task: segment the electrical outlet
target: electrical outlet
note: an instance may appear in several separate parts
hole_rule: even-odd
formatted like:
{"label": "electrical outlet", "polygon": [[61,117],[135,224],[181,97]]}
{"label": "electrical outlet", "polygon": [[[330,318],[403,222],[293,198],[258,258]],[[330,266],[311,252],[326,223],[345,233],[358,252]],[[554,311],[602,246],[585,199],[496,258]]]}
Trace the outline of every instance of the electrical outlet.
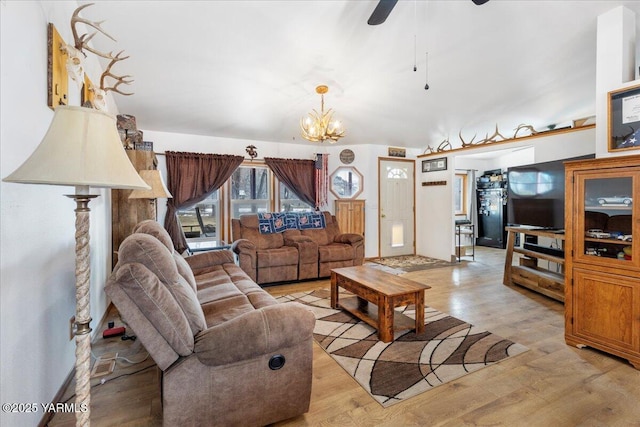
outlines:
{"label": "electrical outlet", "polygon": [[75,319],[76,321],[75,315],[71,317],[69,321],[69,340],[73,340],[73,339],[75,335],[76,328]]}

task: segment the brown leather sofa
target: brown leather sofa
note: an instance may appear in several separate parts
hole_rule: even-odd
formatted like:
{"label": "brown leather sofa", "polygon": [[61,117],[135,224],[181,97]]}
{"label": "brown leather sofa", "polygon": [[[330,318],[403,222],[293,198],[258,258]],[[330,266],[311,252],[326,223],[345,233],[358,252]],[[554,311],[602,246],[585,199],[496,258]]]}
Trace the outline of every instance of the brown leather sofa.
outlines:
{"label": "brown leather sofa", "polygon": [[325,210],[324,215],[326,227],[322,229],[288,230],[279,233],[261,234],[259,228],[259,220],[256,214],[243,215],[238,219],[232,219],[232,249],[238,256],[240,266],[256,283],[261,284],[329,277],[333,268],[362,265],[364,258],[364,239],[362,235],[341,232],[335,217]]}
{"label": "brown leather sofa", "polygon": [[119,247],[118,261],[104,289],[120,313],[162,371],[163,425],[168,426],[261,426],[300,415],[309,409],[312,375],[312,337],[315,316],[302,305],[291,303],[280,304],[246,275],[235,263],[231,251],[202,252],[185,259],[175,252],[169,234],[155,221],[142,221]]}

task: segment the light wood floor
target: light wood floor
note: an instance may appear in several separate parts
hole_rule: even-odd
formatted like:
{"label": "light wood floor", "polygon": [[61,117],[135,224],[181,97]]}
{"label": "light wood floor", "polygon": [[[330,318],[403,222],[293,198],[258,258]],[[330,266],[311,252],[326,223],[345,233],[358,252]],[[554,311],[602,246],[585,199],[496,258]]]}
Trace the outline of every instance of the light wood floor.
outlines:
{"label": "light wood floor", "polygon": [[[433,287],[426,293],[426,304],[528,347],[529,351],[385,409],[376,402],[318,346],[314,344],[313,384],[310,410],[304,416],[276,424],[280,426],[489,426],[640,426],[640,373],[624,360],[590,349],[571,348],[564,343],[563,304],[522,288],[502,286],[504,250],[478,247],[475,262],[464,262],[455,266],[410,273],[404,276]],[[151,360],[129,367],[122,362],[106,383],[92,387],[92,422],[94,426],[161,426],[161,411],[158,372]],[[96,355],[119,348],[129,358],[140,357],[141,345],[127,341],[100,340],[93,345]],[[277,295],[329,286],[328,280],[267,288],[272,294]],[[73,415],[58,413],[48,425],[55,426],[73,426]],[[63,398],[72,396],[72,387]]]}

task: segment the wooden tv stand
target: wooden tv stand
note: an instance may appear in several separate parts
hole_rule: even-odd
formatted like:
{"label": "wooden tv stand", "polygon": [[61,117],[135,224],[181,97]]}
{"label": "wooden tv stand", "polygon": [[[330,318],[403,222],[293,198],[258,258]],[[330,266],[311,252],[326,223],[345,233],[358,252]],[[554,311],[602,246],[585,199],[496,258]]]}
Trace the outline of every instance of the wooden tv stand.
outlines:
{"label": "wooden tv stand", "polygon": [[[562,302],[565,298],[564,287],[564,257],[558,256],[524,248],[523,244],[516,246],[516,235],[546,237],[553,239],[561,240],[561,249],[564,248],[565,233],[544,229],[528,227],[505,227],[508,233],[503,282],[506,286],[517,284]],[[539,266],[538,260],[544,260],[558,264],[561,268],[560,272],[553,271]],[[525,256],[519,258],[519,265],[513,265],[514,252]]]}

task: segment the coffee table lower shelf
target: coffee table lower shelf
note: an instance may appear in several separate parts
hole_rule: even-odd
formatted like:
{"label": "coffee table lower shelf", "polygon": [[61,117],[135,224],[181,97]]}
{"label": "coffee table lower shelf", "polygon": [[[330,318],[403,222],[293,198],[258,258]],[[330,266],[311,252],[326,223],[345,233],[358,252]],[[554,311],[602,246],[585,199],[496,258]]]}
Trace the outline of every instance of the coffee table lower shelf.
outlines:
{"label": "coffee table lower shelf", "polygon": [[[356,296],[352,297],[342,297],[339,301],[339,307],[378,330],[379,325],[378,306]],[[393,330],[409,330],[415,328],[415,320],[405,315],[394,310]]]}

